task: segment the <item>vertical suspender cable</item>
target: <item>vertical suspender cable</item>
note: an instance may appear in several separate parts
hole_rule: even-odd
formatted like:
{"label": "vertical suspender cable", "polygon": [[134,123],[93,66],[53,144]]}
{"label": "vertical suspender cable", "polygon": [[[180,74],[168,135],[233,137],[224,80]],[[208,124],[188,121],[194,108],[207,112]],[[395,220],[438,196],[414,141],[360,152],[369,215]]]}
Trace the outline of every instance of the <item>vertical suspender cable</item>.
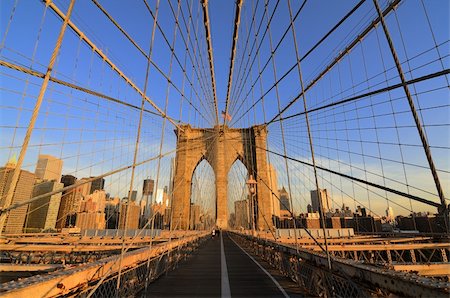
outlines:
{"label": "vertical suspender cable", "polygon": [[[122,263],[125,245],[126,230],[127,228],[130,209],[129,206],[130,206],[131,196],[133,188],[134,182],[135,171],[141,133],[143,114],[145,103],[145,94],[147,93],[148,81],[150,70],[154,39],[155,34],[155,30],[157,19],[157,15],[159,4],[159,0],[157,1],[156,8],[156,16],[153,23],[152,32],[150,42],[150,46],[147,63],[144,86],[139,117],[138,129],[137,131],[135,147],[133,159],[132,169],[129,190],[127,198],[127,203],[125,206],[125,213],[124,230],[121,255],[118,275],[117,284],[117,291],[120,287],[121,273],[122,267]],[[146,195],[145,209],[143,210],[147,210],[148,206],[148,198]]]}
{"label": "vertical suspender cable", "polygon": [[[296,54],[297,67],[301,88],[301,92],[303,101],[303,105],[305,113],[305,118],[307,129],[310,148],[312,162],[313,166],[315,182],[319,204],[320,214],[324,238],[326,254],[327,256],[328,266],[331,270],[331,260],[328,249],[328,243],[327,239],[324,212],[321,195],[318,179],[314,152],[314,148],[313,144],[312,137],[307,109],[303,79],[300,63],[300,60],[294,24],[292,22],[291,27],[291,31],[293,36],[293,40]],[[290,3],[290,0],[288,0],[288,7],[289,11],[290,21],[293,22],[292,17],[292,11]]]}
{"label": "vertical suspender cable", "polygon": [[[271,55],[270,60],[272,61],[272,65],[274,81],[277,82],[277,78],[276,65],[274,53],[273,43],[271,30],[269,21],[269,17],[267,13],[267,6],[268,2],[266,0],[266,4],[264,7],[264,13],[266,16],[268,23],[268,28],[269,42]],[[290,208],[293,213],[293,203],[291,181],[288,161],[286,157],[284,158],[289,194],[289,198]],[[282,142],[284,155],[286,156],[287,154],[285,136],[284,130],[283,121],[280,121],[280,126]],[[298,248],[297,225],[296,221],[297,221],[295,215],[293,218],[294,236],[295,246],[297,250]],[[278,112],[280,112],[281,108],[279,92],[278,84],[275,82],[275,90],[277,101]]]}
{"label": "vertical suspender cable", "polygon": [[[48,65],[46,73],[36,102],[33,111],[23,142],[17,163],[13,173],[10,186],[8,190],[3,208],[8,208],[11,204],[17,185],[22,166],[34,126],[38,116],[53,68],[57,58],[70,17],[76,0],[71,0],[67,13],[65,17]],[[0,217],[0,234],[1,236],[6,220],[7,214],[8,212],[2,211]],[[47,6],[51,0],[46,0],[46,4]]]}
{"label": "vertical suspender cable", "polygon": [[449,228],[448,209],[446,205],[446,201],[436,168],[432,157],[431,152],[426,136],[425,132],[419,118],[415,105],[408,87],[404,73],[387,26],[382,12],[380,8],[377,0],[373,0],[374,5],[378,14],[386,38],[400,78],[403,85],[403,88],[413,117],[416,125],[429,166],[432,174],[439,197],[441,202],[441,206],[438,211],[444,216],[445,224],[447,232],[449,232]]}

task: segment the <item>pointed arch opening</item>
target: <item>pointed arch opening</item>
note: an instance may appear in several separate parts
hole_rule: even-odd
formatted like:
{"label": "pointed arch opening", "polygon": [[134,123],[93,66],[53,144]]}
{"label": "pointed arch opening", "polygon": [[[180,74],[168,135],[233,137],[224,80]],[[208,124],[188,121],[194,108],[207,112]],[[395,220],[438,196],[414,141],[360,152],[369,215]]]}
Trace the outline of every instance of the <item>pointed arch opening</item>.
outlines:
{"label": "pointed arch opening", "polygon": [[192,174],[191,184],[189,216],[189,230],[202,230],[211,228],[215,223],[217,215],[216,209],[216,180],[214,171],[209,162],[204,158],[199,161]]}
{"label": "pointed arch opening", "polygon": [[251,224],[251,206],[252,206],[249,194],[249,190],[247,184],[248,176],[248,172],[247,168],[241,160],[238,157],[233,163],[228,172],[227,181],[228,181],[227,192],[227,202],[229,218],[228,224],[231,229],[249,229]]}

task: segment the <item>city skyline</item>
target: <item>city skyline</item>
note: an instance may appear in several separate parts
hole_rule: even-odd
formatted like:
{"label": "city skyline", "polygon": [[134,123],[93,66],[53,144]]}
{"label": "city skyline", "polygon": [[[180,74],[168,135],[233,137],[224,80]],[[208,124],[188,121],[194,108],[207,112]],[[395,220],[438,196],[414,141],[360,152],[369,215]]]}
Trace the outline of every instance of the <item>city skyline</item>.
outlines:
{"label": "city skyline", "polygon": [[[316,164],[328,169],[338,168],[344,173],[439,203],[435,185],[411,117],[406,113],[407,105],[400,89],[393,89],[384,96],[374,95],[350,105],[341,105],[343,111],[311,113],[312,141],[316,145]],[[67,90],[53,83],[41,109],[46,112],[40,116],[23,164],[23,169],[31,172],[41,151],[64,160],[66,174],[73,174],[78,177],[90,177],[132,164],[137,124],[130,120],[139,116],[135,110],[126,111],[111,103],[103,104],[94,96]],[[396,83],[394,63],[390,57],[380,28],[372,32],[349,53],[307,96],[308,106],[317,107],[324,102],[333,102],[366,92],[365,84],[375,88]],[[439,62],[440,52],[447,44],[448,29],[437,21],[446,15],[435,2],[418,5],[403,3],[403,13],[395,14],[399,25],[393,25],[392,39],[399,44],[405,44],[397,53],[409,80],[448,66],[448,61],[445,57]],[[448,154],[448,138],[441,138],[446,132],[446,96],[445,79],[425,80],[416,86],[415,99],[421,103],[420,116],[425,127],[446,199],[450,182]],[[111,83],[117,79],[104,64],[83,48],[79,39],[68,39],[61,51],[61,57],[71,57],[57,64],[56,73],[78,84],[86,86],[133,105],[138,104],[134,100],[129,86]],[[400,214],[421,211],[435,212],[435,208],[328,174],[319,170],[319,188],[328,188],[334,205],[364,205],[381,215],[391,205]],[[19,111],[30,109],[39,84],[33,80],[22,90],[19,79],[7,70],[4,83],[12,88],[2,91],[2,98],[13,98],[2,116],[1,144],[7,144],[0,155],[0,165],[19,152],[27,117]],[[47,29],[41,36],[33,22],[39,23],[38,12],[43,12],[43,8],[37,4],[30,4],[35,9],[26,9],[19,4],[16,17],[22,16],[29,21],[21,24],[28,35],[22,39],[16,38],[16,20],[12,21],[11,33],[5,32],[5,47],[2,51],[5,58],[28,65],[29,60],[21,60],[11,48],[19,52],[32,52],[33,45],[26,41],[41,37],[31,64],[40,71],[50,52],[48,48],[57,32],[51,25],[41,24]],[[311,167],[306,167],[289,160],[289,176],[282,157],[268,153],[278,173],[278,183],[288,187],[288,175],[291,180],[291,194],[295,212],[305,211],[309,200],[309,191],[316,188]],[[364,3],[359,7],[361,14],[343,24],[343,29],[333,33],[329,40],[301,62],[306,83],[312,80],[318,69],[343,48],[337,41],[346,36],[343,31],[358,28],[368,20],[360,15],[374,15],[371,4]],[[264,71],[261,90],[247,86],[239,93],[244,102],[249,103],[252,89],[257,104],[251,117],[232,124],[244,127],[269,121],[278,109],[270,72],[272,66],[268,63]],[[144,122],[137,159],[138,163],[159,154],[168,152],[175,147],[176,137],[169,125],[164,126],[164,141],[160,143],[162,123],[154,114],[143,113]],[[129,61],[126,50],[135,53],[126,39],[118,38],[114,29],[104,25],[91,27],[88,36],[98,36],[98,30],[107,30],[110,34],[101,34],[102,46],[112,45],[114,40],[122,40],[119,47],[108,47],[114,54],[114,61],[129,75],[134,74],[140,88],[144,85],[145,62]],[[234,9],[225,3],[216,3],[211,9],[214,20],[211,24],[211,33],[226,37],[213,39],[218,57],[227,57],[223,52],[231,38],[231,28],[222,28],[221,23],[232,18]],[[168,96],[168,114],[177,119],[180,114],[179,104],[184,97],[176,92],[166,92],[165,79],[153,69],[149,79],[151,85],[164,87],[148,89],[149,97],[162,108]],[[286,136],[286,148],[289,156],[303,162],[311,162],[304,123],[305,119],[300,116],[286,122],[296,132],[295,137]],[[300,54],[304,54],[316,41],[315,35],[320,35],[353,4],[347,3],[340,5],[333,3],[333,10],[322,12],[332,17],[306,35],[301,25],[296,34],[301,37]],[[300,87],[294,75],[290,72],[278,89],[282,107],[287,104],[298,94]],[[289,33],[274,58],[283,66],[276,69],[277,77],[281,76],[291,62],[288,57],[295,57]],[[123,197],[129,191],[130,170],[107,178],[111,192]],[[224,108],[226,70],[229,65],[217,58],[217,89],[220,111]],[[158,160],[151,161],[138,167],[138,181],[131,188],[139,189],[144,177],[157,177]],[[181,123],[189,122],[194,126],[210,126],[189,103],[184,102],[188,111],[181,114]],[[269,134],[273,152],[283,152],[279,122],[273,122]],[[169,185],[171,155],[161,159],[159,185]],[[157,31],[154,56],[157,61],[168,62],[170,57],[164,54],[165,43]],[[195,107],[200,111],[202,107],[200,92],[205,83],[194,81],[189,91],[198,103]],[[273,24],[273,43],[282,38],[279,29],[286,25],[287,17]],[[182,90],[183,79],[179,70],[175,66],[171,88]],[[145,8],[141,11],[134,6],[135,19],[125,17],[121,22],[129,25],[144,18]],[[146,26],[143,32],[132,30],[133,37],[146,45],[150,30]],[[90,4],[77,4],[77,9],[87,16],[98,8]],[[120,15],[120,5],[109,3],[105,7],[114,14]],[[179,36],[188,33],[182,28],[175,46],[181,56],[183,43]],[[162,30],[171,28],[170,16],[160,22]],[[420,28],[406,16],[415,15],[419,23],[430,24]],[[304,109],[297,102],[286,117]],[[321,5],[309,2],[304,9],[314,11]],[[261,63],[271,62],[267,53],[261,53]],[[257,76],[257,62],[251,67],[254,83]],[[319,120],[327,127],[328,135],[323,135]],[[278,13],[286,15],[287,6],[278,7]],[[398,28],[416,28],[399,35]],[[266,93],[266,100],[263,114],[261,95]],[[6,28],[9,17],[5,15],[1,28]],[[262,47],[269,48],[267,33]],[[67,99],[70,103],[70,109],[63,108]],[[251,22],[247,18],[245,25],[250,30]],[[83,120],[76,115],[81,112],[85,114]],[[5,13],[13,3],[6,3]],[[297,3],[292,5],[294,11],[300,7]],[[241,51],[245,44],[245,39],[241,39]],[[349,121],[344,120],[342,113],[346,113]],[[312,21],[306,13],[305,22]],[[250,13],[249,7],[244,14],[248,17]],[[144,108],[153,109],[147,102]],[[239,112],[232,122],[241,117]],[[239,105],[235,102],[233,112]],[[275,7],[270,3],[269,11]],[[31,96],[18,96],[23,93]]]}
{"label": "city skyline", "polygon": [[[30,215],[26,217],[26,222],[24,222],[24,229],[30,231],[49,230],[57,228],[58,226],[57,222],[64,222],[66,214],[59,212],[52,211],[53,215],[53,219],[47,219],[47,212],[54,209],[58,210],[60,202],[64,201],[64,196],[70,196],[71,194],[62,195],[60,193],[53,196],[52,197],[51,201],[45,201],[46,199],[36,201],[30,204],[28,214]],[[58,178],[62,181],[60,177],[69,176],[71,175],[63,175],[63,161],[47,154],[40,154],[35,168],[37,182],[33,183],[34,189],[29,198],[62,188],[63,184],[58,182],[58,183],[49,184],[49,186],[43,186]],[[274,190],[272,205],[277,204],[281,210],[287,210],[286,206],[290,208],[290,202],[287,198],[289,195],[284,185],[281,188]],[[228,204],[233,204],[233,207],[228,210],[229,213],[235,213],[235,202],[239,201],[246,198],[246,192],[238,191],[242,194],[237,196],[232,194],[229,194]],[[155,188],[154,193],[151,197],[153,204],[158,204],[158,197],[162,197],[162,191],[166,192],[168,188],[167,186],[156,189],[157,185],[153,184]],[[330,204],[332,200],[331,196],[327,193],[325,188],[325,192],[329,203],[327,203],[326,212],[333,211],[336,209],[341,209],[337,202],[333,199],[334,208],[331,208]],[[141,200],[145,201],[141,191],[137,190],[133,191],[133,196],[136,201],[140,202]],[[90,182],[85,184],[84,188],[87,188],[87,193],[92,193],[96,190],[92,189],[92,183]],[[386,207],[399,215],[407,216],[413,213],[407,213],[397,212],[397,210],[391,206]],[[379,218],[384,217],[382,213],[375,212],[363,205],[369,212]],[[112,194],[105,188],[105,195],[111,198],[121,197],[118,195]],[[271,178],[277,179],[276,169],[270,164],[270,171],[274,171]],[[40,185],[38,181],[41,181],[42,187],[48,190],[44,192],[37,190],[36,186]],[[419,214],[423,213],[426,214],[431,212],[427,210],[416,210],[415,213]],[[9,160],[9,167],[14,167],[13,163],[15,162],[15,156]],[[215,210],[210,208],[212,207],[206,207],[207,213],[213,215]],[[304,210],[294,211],[294,214],[300,214],[305,213],[307,208],[305,206]],[[208,200],[204,198],[198,202],[203,205],[207,206],[209,205],[204,202]],[[97,189],[104,189],[105,181],[95,188]],[[314,204],[312,198],[315,191],[311,190],[311,197],[310,204]],[[242,176],[243,168],[246,172],[245,167],[238,170]],[[193,192],[192,197],[195,203],[196,194]],[[313,212],[318,212],[318,208],[316,205],[316,209],[312,208]],[[79,181],[83,181],[89,178],[80,178]],[[101,181],[105,179],[101,178],[93,181]],[[352,208],[357,211],[357,205]],[[86,195],[81,197],[83,201]],[[50,224],[44,223],[50,220]],[[100,224],[100,228],[106,225]],[[168,207],[169,201],[165,203]],[[29,210],[39,210],[34,212]],[[127,195],[121,198],[127,198]],[[211,205],[212,201],[213,200],[209,200]],[[286,195],[282,195],[283,191]],[[64,214],[63,217],[58,216]],[[62,227],[60,223],[58,227]],[[106,217],[103,212],[103,217]],[[343,203],[343,205],[349,205],[344,203]],[[241,185],[245,186],[245,183]],[[150,200],[148,203],[151,204]]]}
{"label": "city skyline", "polygon": [[235,297],[366,297],[371,296],[440,297],[449,295],[450,215],[450,54],[450,1],[362,0],[333,1],[327,0],[193,0],[93,1],[61,0],[30,1],[4,0],[0,2],[0,268],[0,293],[10,297],[138,297],[142,296]]}

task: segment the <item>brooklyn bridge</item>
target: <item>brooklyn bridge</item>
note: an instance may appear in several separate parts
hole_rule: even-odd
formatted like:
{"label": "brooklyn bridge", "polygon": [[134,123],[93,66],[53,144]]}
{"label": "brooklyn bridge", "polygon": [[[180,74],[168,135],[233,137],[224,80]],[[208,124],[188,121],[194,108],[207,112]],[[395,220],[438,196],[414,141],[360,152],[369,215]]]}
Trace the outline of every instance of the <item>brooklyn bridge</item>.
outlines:
{"label": "brooklyn bridge", "polygon": [[450,293],[449,233],[450,149],[449,37],[450,5],[447,1],[405,0],[298,1],[286,0],[138,0],[128,1],[84,0],[3,0],[0,7],[0,297],[365,297],[370,296],[447,297]]}

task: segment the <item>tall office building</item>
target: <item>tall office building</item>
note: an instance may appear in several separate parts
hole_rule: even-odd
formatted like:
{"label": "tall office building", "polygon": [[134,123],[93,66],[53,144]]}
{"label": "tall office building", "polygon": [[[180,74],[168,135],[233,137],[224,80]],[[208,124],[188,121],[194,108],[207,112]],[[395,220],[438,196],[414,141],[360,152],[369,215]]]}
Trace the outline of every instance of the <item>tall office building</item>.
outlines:
{"label": "tall office building", "polygon": [[[34,232],[38,232],[49,229],[55,229],[61,198],[61,193],[58,193],[51,196],[45,197],[32,202],[28,207],[28,216],[26,220],[25,227],[26,231]],[[45,194],[61,188],[63,187],[63,183],[60,183],[61,177],[61,173],[63,164],[62,160],[50,155],[39,155],[35,171],[36,180],[32,195],[33,197]]]}
{"label": "tall office building", "polygon": [[[13,195],[12,204],[22,202],[31,198],[31,196],[35,179],[35,174],[21,169],[20,172],[16,188]],[[4,233],[22,233],[26,217],[28,206],[26,205],[15,209],[11,210],[7,216],[6,223],[4,227]],[[14,158],[9,160],[5,166],[0,168],[0,207],[3,207],[5,203],[7,193],[12,183],[12,176],[17,163]]]}
{"label": "tall office building", "polygon": [[[104,189],[105,181],[105,179],[103,178],[99,178],[91,182],[90,186],[90,190],[89,193],[91,194],[95,192],[95,191],[99,191]],[[93,178],[92,176],[91,178]]]}
{"label": "tall office building", "polygon": [[146,208],[146,204],[145,200],[141,199],[143,200],[139,201],[140,213],[141,218],[143,216],[144,216]]}
{"label": "tall office building", "polygon": [[120,202],[120,198],[116,197],[112,198],[110,196],[110,198],[106,200],[105,208],[106,226],[107,229],[117,229],[118,227],[119,213]]}
{"label": "tall office building", "polygon": [[280,211],[279,194],[278,187],[277,174],[276,170],[273,166],[272,164],[268,164],[269,182],[269,186],[272,193],[271,194],[271,214],[279,217],[280,215]]}
{"label": "tall office building", "polygon": [[[61,193],[58,193],[51,196],[45,197],[31,203],[30,204],[28,210],[28,216],[26,221],[25,230],[27,232],[41,232],[42,230],[55,229],[61,200]],[[48,193],[61,188],[65,185],[55,181],[43,181],[39,180],[33,189],[33,197]]]}
{"label": "tall office building", "polygon": [[[67,191],[62,192],[61,201],[60,205],[56,224],[56,228],[60,229],[66,227],[67,219],[69,214],[71,214],[72,207],[74,203],[75,197],[75,191],[76,190],[72,189]],[[77,178],[71,175],[63,175],[60,182],[64,184],[62,185],[65,187],[75,184],[77,180]]]}
{"label": "tall office building", "polygon": [[[125,201],[124,201],[120,204],[119,219],[119,229],[137,229],[139,225],[140,211],[140,206],[135,204],[135,202],[131,202],[129,203]],[[128,206],[128,211],[127,209]],[[126,221],[126,226],[125,224]]]}
{"label": "tall office building", "polygon": [[36,167],[35,172],[36,179],[46,180],[50,181],[53,180],[59,182],[61,178],[61,174],[62,170],[63,162],[62,160],[50,155],[39,155],[38,160]]}
{"label": "tall office building", "polygon": [[156,191],[154,203],[162,204],[163,203],[164,195],[164,189],[158,188]]}
{"label": "tall office building", "polygon": [[320,206],[319,199],[322,204],[324,214],[325,213],[331,210],[331,199],[327,191],[327,189],[320,189],[319,192],[320,195],[318,195],[317,190],[313,190],[310,192],[312,209],[313,212],[319,212],[320,214]]}
{"label": "tall office building", "polygon": [[394,212],[392,207],[388,207],[386,210],[386,220],[389,222],[391,222],[395,220]]}
{"label": "tall office building", "polygon": [[61,179],[61,183],[63,183],[64,187],[66,187],[72,185],[76,183],[77,179],[75,176],[69,175],[62,175]]}
{"label": "tall office building", "polygon": [[153,194],[154,184],[154,180],[150,179],[145,179],[143,183],[143,190],[142,192],[144,196],[147,195],[151,195]]}
{"label": "tall office building", "polygon": [[83,198],[80,203],[80,207],[79,212],[103,212],[105,211],[106,201],[106,194],[104,190],[100,190],[102,191],[95,191],[95,192],[84,197]]}
{"label": "tall office building", "polygon": [[80,203],[80,208],[76,215],[76,221],[75,226],[83,230],[86,229],[105,229],[106,225],[105,217],[106,195],[105,190],[96,190],[94,193],[86,195],[82,199]]}
{"label": "tall office building", "polygon": [[91,182],[85,182],[90,178],[83,178],[78,181],[78,183],[84,183],[71,190],[71,194],[69,193],[68,201],[66,202],[64,210],[60,210],[65,212],[61,215],[66,217],[65,223],[61,221],[62,224],[66,227],[76,226],[76,217],[78,212],[80,212],[81,202],[83,199],[87,197],[90,193],[91,186]]}
{"label": "tall office building", "polygon": [[105,217],[105,213],[89,212],[82,212],[77,214],[75,226],[79,228],[82,230],[90,229],[99,230],[105,229],[106,225]]}
{"label": "tall office building", "polygon": [[290,204],[289,195],[284,186],[279,190],[280,206],[280,210],[283,210],[288,211],[291,209]]}
{"label": "tall office building", "polygon": [[129,192],[129,197],[131,200],[131,201],[135,202],[137,198],[137,192],[136,190],[132,190],[130,195],[130,193]]}
{"label": "tall office building", "polygon": [[144,218],[146,218],[150,216],[150,214],[151,208],[149,207],[151,202],[151,198],[153,194],[154,188],[154,180],[150,179],[146,179],[143,181],[143,185],[142,196],[141,201],[144,201],[144,209],[142,210],[143,214],[142,214]]}

